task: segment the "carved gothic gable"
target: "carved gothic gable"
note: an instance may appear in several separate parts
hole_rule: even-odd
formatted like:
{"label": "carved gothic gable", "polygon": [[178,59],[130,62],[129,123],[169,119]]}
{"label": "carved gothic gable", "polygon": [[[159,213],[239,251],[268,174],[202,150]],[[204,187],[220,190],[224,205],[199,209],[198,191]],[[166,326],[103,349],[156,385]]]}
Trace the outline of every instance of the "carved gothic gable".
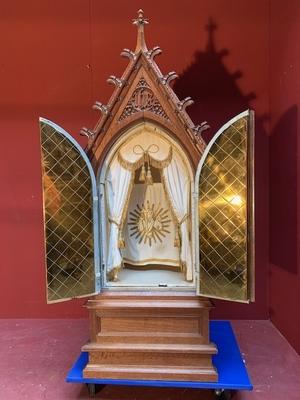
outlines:
{"label": "carved gothic gable", "polygon": [[167,114],[159,101],[144,78],[141,77],[132,95],[127,104],[124,108],[119,118],[119,122],[134,114],[138,112],[145,111],[151,112],[167,120],[170,120]]}
{"label": "carved gothic gable", "polygon": [[154,59],[162,50],[157,46],[150,50],[146,46],[144,34],[144,26],[147,20],[143,17],[143,12],[139,10],[138,17],[133,23],[138,27],[137,45],[135,51],[124,49],[121,55],[129,59],[129,64],[120,79],[110,75],[107,81],[115,86],[114,92],[106,105],[97,101],[92,108],[101,113],[101,117],[93,129],[82,128],[81,134],[88,137],[87,151],[95,170],[100,165],[102,159],[114,141],[126,131],[126,127],[146,120],[154,121],[166,129],[179,142],[189,155],[194,166],[198,165],[199,158],[205,149],[205,144],[201,136],[202,131],[208,128],[207,122],[203,122],[199,125],[195,125],[186,112],[186,107],[193,103],[192,99],[188,97],[180,101],[170,86],[170,82],[178,76],[173,71],[163,75]]}

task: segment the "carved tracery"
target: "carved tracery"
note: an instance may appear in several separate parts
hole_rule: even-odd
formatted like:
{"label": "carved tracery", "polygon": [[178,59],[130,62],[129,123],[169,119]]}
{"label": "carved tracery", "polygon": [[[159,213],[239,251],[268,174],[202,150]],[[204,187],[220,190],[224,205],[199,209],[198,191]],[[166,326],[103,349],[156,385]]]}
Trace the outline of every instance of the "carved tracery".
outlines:
{"label": "carved tracery", "polygon": [[144,78],[142,77],[139,81],[130,99],[124,109],[120,117],[119,118],[119,122],[134,114],[138,112],[144,111],[148,111],[153,113],[165,119],[169,120],[168,116],[164,110],[158,99],[156,97],[148,84]]}

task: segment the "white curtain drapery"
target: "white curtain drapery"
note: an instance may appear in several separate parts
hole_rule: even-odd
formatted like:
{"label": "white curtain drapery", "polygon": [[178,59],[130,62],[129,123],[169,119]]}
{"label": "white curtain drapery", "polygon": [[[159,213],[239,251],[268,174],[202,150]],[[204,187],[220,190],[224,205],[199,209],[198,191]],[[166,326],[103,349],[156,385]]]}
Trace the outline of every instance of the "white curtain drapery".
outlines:
{"label": "white curtain drapery", "polygon": [[187,174],[187,169],[178,153],[174,152],[170,164],[163,169],[163,176],[165,187],[174,211],[180,230],[181,247],[180,252],[180,260],[186,271],[186,279],[190,282],[193,278],[193,272],[191,248],[189,237],[189,228],[188,224],[189,220],[190,184],[189,176]]}
{"label": "white curtain drapery", "polygon": [[133,175],[131,171],[124,169],[119,163],[117,159],[115,159],[110,166],[106,180],[107,199],[109,224],[110,228],[108,247],[107,266],[107,271],[110,272],[122,266],[122,256],[119,247],[119,242],[123,219],[126,211],[126,203],[129,198],[132,178]]}

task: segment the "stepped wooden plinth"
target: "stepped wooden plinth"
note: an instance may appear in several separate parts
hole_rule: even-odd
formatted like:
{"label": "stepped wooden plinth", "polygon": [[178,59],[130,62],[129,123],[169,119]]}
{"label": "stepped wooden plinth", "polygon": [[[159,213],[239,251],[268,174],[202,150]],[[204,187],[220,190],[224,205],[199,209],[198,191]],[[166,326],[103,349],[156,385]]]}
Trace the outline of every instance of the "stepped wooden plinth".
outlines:
{"label": "stepped wooden plinth", "polygon": [[112,379],[128,379],[208,381],[213,382],[217,380],[217,373],[212,364],[212,355],[217,353],[216,345],[209,342],[209,311],[211,307],[209,300],[199,297],[192,293],[178,293],[124,292],[105,291],[87,303],[90,314],[90,327],[91,341],[81,349],[89,353],[89,361],[83,372],[85,378]]}

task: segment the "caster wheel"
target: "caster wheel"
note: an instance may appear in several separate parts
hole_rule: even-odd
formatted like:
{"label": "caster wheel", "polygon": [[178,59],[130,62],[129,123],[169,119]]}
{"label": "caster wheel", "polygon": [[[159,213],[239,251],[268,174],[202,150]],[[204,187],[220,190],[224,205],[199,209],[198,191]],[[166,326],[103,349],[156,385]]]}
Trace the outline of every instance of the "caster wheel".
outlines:
{"label": "caster wheel", "polygon": [[97,393],[105,387],[105,385],[103,384],[98,384],[88,383],[86,384],[89,394],[90,397],[95,397],[96,393]]}
{"label": "caster wheel", "polygon": [[233,396],[233,392],[230,390],[220,389],[216,389],[214,392],[216,400],[231,400]]}
{"label": "caster wheel", "polygon": [[96,393],[96,385],[94,384],[89,383],[87,384],[86,384],[89,394],[90,397],[95,397]]}

